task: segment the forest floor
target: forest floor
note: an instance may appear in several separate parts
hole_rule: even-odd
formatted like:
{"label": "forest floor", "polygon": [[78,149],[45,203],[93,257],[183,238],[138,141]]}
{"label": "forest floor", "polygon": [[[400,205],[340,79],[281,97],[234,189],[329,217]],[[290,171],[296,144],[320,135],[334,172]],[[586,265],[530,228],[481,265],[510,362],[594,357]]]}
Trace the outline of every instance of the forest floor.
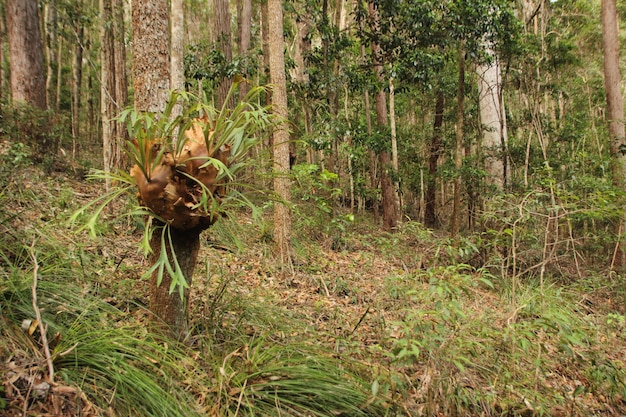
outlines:
{"label": "forest floor", "polygon": [[[294,266],[281,266],[272,250],[270,220],[253,220],[244,210],[218,223],[204,234],[202,249],[192,287],[190,307],[191,332],[186,344],[201,355],[200,338],[207,335],[224,360],[260,338],[271,344],[311,346],[358,370],[372,402],[376,402],[385,415],[489,415],[626,416],[626,313],[623,277],[597,271],[589,271],[562,255],[541,277],[535,267],[526,276],[503,276],[502,267],[472,239],[452,240],[410,221],[394,233],[382,232],[367,214],[339,227],[322,231],[319,225],[331,224],[331,218],[318,213],[316,223],[294,218]],[[74,177],[71,172],[44,174],[33,167],[4,177],[2,227],[4,251],[1,280],[6,280],[21,267],[14,258],[22,257],[24,276],[33,276],[27,261],[27,247],[49,244],[70,258],[75,277],[68,281],[145,323],[148,286],[141,276],[149,266],[137,247],[141,238],[141,223],[115,216],[132,206],[131,199],[117,204],[95,238],[66,226],[70,214],[102,193],[102,184]],[[72,415],[71,408],[60,406],[58,397],[48,395],[48,402],[32,395],[35,384],[28,361],[40,363],[39,372],[45,373],[41,342],[31,333],[30,351],[40,350],[37,358],[16,354],[25,336],[14,336],[21,329],[9,324],[5,305],[1,324],[4,335],[13,334],[0,343],[1,368],[0,415]],[[179,383],[199,401],[196,409],[207,415],[238,415],[239,405],[217,411],[212,390]],[[235,389],[231,386],[228,396],[234,404],[252,379]],[[74,388],[68,388],[65,399],[79,396]],[[20,256],[5,248],[21,244]],[[218,369],[205,383],[218,379]],[[0,282],[0,293],[10,291]],[[48,279],[44,267],[40,280]],[[530,265],[535,261],[518,259]]]}

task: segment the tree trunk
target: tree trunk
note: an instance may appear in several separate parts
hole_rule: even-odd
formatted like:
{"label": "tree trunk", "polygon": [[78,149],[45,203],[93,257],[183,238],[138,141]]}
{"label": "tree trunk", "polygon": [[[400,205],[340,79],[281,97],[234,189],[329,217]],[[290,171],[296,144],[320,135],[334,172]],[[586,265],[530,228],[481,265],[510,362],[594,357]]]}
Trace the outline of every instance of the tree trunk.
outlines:
{"label": "tree trunk", "polygon": [[[270,65],[269,58],[270,54],[269,47],[270,42],[269,37],[269,33],[270,29],[269,24],[269,20],[268,1],[262,1],[260,6],[261,22],[261,37],[262,41],[263,61],[263,68],[260,72],[262,73],[269,74],[269,69]],[[271,104],[271,99],[269,94],[266,98],[266,102],[268,105]],[[270,141],[272,140],[270,136]]]}
{"label": "tree trunk", "polygon": [[[171,0],[171,37],[170,86],[171,90],[185,91],[184,64],[184,0]],[[171,118],[175,118],[182,114],[182,105],[179,101],[172,110]]]}
{"label": "tree trunk", "polygon": [[78,145],[78,141],[80,134],[80,121],[82,78],[83,42],[84,44],[84,25],[78,20],[74,22],[74,28],[76,36],[76,43],[74,46],[74,51],[72,92],[72,130],[73,144],[72,155],[74,159],[77,158],[79,150]]}
{"label": "tree trunk", "polygon": [[3,47],[0,50],[0,63],[3,63],[0,66],[0,100],[5,101],[4,98],[8,96],[6,89],[5,77],[6,77],[5,65],[4,64],[6,60],[5,53],[5,47],[3,46],[7,44],[6,36],[5,17],[6,16],[4,4],[0,4],[0,43]]}
{"label": "tree trunk", "polygon": [[24,102],[41,109],[46,109],[46,90],[43,66],[44,62],[42,45],[39,24],[37,0],[6,0],[6,17],[7,35],[9,46],[10,70],[10,80],[12,99],[14,103]]}
{"label": "tree trunk", "polygon": [[[611,168],[613,184],[617,189],[626,190],[626,159],[623,148],[626,144],[626,135],[624,123],[624,114],[623,99],[621,93],[621,78],[619,64],[619,35],[616,5],[616,0],[602,0],[602,24],[604,59],[604,81],[607,103],[607,115],[609,127],[610,143],[610,149],[612,157],[612,164]],[[626,222],[622,217],[617,223],[615,228],[619,241],[615,252],[614,265],[617,270],[626,270],[626,244],[624,238]]]}
{"label": "tree trunk", "polygon": [[[214,10],[215,46],[222,52],[227,63],[232,62],[232,49],[231,30],[229,4],[229,0],[214,0]],[[229,77],[225,77],[219,81],[217,92],[217,108],[220,109],[225,103],[233,81]],[[226,106],[228,108],[234,108],[234,96],[232,96]]]}
{"label": "tree trunk", "polygon": [[46,43],[45,49],[46,63],[46,102],[49,109],[57,106],[53,106],[52,97],[54,97],[52,85],[54,80],[54,71],[58,66],[56,51],[57,47],[57,5],[55,1],[52,1],[44,5],[44,17],[45,25],[44,27]]}
{"label": "tree trunk", "polygon": [[[105,173],[111,173],[115,167],[115,156],[118,152],[119,146],[115,137],[116,124],[114,119],[115,115],[115,60],[113,34],[113,19],[112,0],[99,0],[100,20],[100,43],[101,47],[100,52],[101,69],[100,76],[100,97],[102,128],[103,154],[103,165]],[[106,183],[106,189],[109,190],[111,186],[111,179],[107,174]]]}
{"label": "tree trunk", "polygon": [[273,135],[274,153],[274,191],[282,201],[274,205],[274,238],[282,266],[291,266],[292,257],[291,238],[291,214],[289,206],[291,199],[291,182],[289,176],[290,165],[289,160],[289,134],[287,122],[288,113],[284,54],[283,13],[281,0],[268,0],[268,17],[269,63],[271,83],[273,87],[272,94],[272,111],[282,122],[275,127]]}
{"label": "tree trunk", "polygon": [[429,159],[428,176],[426,189],[424,213],[424,221],[426,226],[430,228],[437,228],[436,203],[436,180],[438,163],[441,150],[441,145],[445,98],[443,92],[439,90],[437,97],[435,108],[435,116],[433,130],[433,134],[429,149]]}
{"label": "tree trunk", "polygon": [[[393,183],[390,174],[390,170],[392,169],[391,158],[387,150],[381,150],[378,154],[378,160],[380,164],[380,183],[382,198],[382,206],[383,228],[386,230],[393,230],[397,225],[397,209],[396,207]],[[388,125],[388,117],[385,91],[381,88],[377,93],[376,98],[377,125],[384,131]],[[372,45],[373,65],[374,71],[379,82],[383,85],[384,81],[382,55],[381,49],[377,42],[373,40]],[[378,12],[373,3],[369,3],[369,13],[373,20],[373,28],[375,33],[379,33]]]}
{"label": "tree trunk", "polygon": [[493,60],[489,63],[477,66],[479,102],[479,110],[482,132],[482,147],[485,154],[485,165],[487,184],[492,186],[498,191],[503,191],[505,184],[505,146],[506,140],[504,136],[505,116],[501,111],[503,107],[501,100],[501,76],[499,64],[492,49],[487,47],[487,53]]}
{"label": "tree trunk", "polygon": [[453,199],[453,207],[450,225],[450,232],[452,236],[456,236],[459,232],[460,228],[460,215],[461,195],[462,181],[461,170],[463,161],[464,123],[464,107],[465,85],[465,51],[463,46],[461,45],[458,52],[458,63],[459,67],[457,105],[457,116],[455,156],[454,162],[457,176],[454,182]]}
{"label": "tree trunk", "polygon": [[[172,245],[167,244],[168,258],[172,265],[173,261],[172,248],[189,287],[184,290],[182,299],[178,291],[170,292],[172,279],[166,271],[162,276],[162,282],[158,285],[158,272],[153,273],[150,282],[150,310],[154,315],[155,323],[160,327],[166,326],[179,340],[184,338],[188,330],[187,304],[194,271],[196,265],[200,247],[200,235],[204,228],[202,227],[182,232],[170,227]],[[157,228],[152,236],[150,243],[152,251],[149,261],[153,265],[158,259],[161,252],[161,241],[162,237],[161,230]]]}
{"label": "tree trunk", "polygon": [[[134,0],[132,12],[133,32],[133,52],[134,94],[135,108],[139,111],[145,111],[159,113],[164,110],[169,94],[170,70],[169,45],[169,24],[168,5],[166,0]],[[169,293],[168,273],[163,274],[163,282],[158,286],[158,270],[151,275],[150,290],[150,308],[157,324],[166,324],[174,336],[181,338],[187,333],[187,300],[189,292],[185,290],[185,296],[182,301],[178,292]],[[191,284],[193,272],[197,260],[200,229],[180,230],[170,226],[172,246],[166,243],[169,258],[173,249],[187,282]],[[151,242],[153,253],[152,260],[158,259],[161,252],[161,235],[158,229],[154,232]]]}
{"label": "tree trunk", "polygon": [[[122,166],[122,144],[126,137],[126,130],[121,122],[115,119],[120,110],[126,106],[127,96],[127,88],[125,66],[125,55],[123,21],[123,6],[120,0],[100,0],[100,6],[101,26],[100,30],[101,58],[101,96],[100,100],[101,108],[103,147],[103,163],[105,172],[109,173]],[[106,187],[110,189],[110,178],[106,179]]]}
{"label": "tree trunk", "polygon": [[[115,80],[114,87],[115,93],[114,112],[114,116],[118,116],[120,111],[124,109],[128,103],[128,85],[126,67],[126,51],[124,15],[124,0],[113,0],[112,6],[113,8],[113,35],[114,57],[114,68]],[[124,164],[123,158],[122,145],[128,138],[128,131],[122,122],[117,120],[114,127],[115,129],[114,136],[117,144],[114,155],[113,164],[114,168],[121,168]]]}
{"label": "tree trunk", "polygon": [[[370,187],[373,191],[378,189],[377,181],[376,156],[374,151],[370,148],[369,153],[369,163]],[[369,91],[365,88],[364,97],[364,101],[366,124],[366,129],[368,136],[372,136],[372,131],[371,108],[370,104]],[[379,208],[377,196],[374,196],[372,201],[374,217],[375,220],[378,224],[379,216]],[[365,47],[362,43],[361,48],[361,56],[365,66],[366,59],[365,54]]]}
{"label": "tree trunk", "polygon": [[389,82],[389,118],[391,138],[391,156],[393,172],[393,178],[396,178],[391,182],[393,183],[395,206],[398,211],[398,217],[402,219],[400,195],[399,170],[398,150],[397,139],[395,104],[395,87],[393,77],[390,77]]}
{"label": "tree trunk", "polygon": [[142,111],[158,113],[162,112],[169,97],[170,84],[169,31],[169,14],[166,0],[134,0],[132,11],[133,43],[134,106],[137,110]]}
{"label": "tree trunk", "polygon": [[[238,18],[239,22],[239,54],[245,60],[248,56],[251,43],[252,10],[252,4],[251,0],[239,0],[239,14]],[[241,101],[246,96],[249,90],[248,82],[242,82],[239,86],[239,96]]]}

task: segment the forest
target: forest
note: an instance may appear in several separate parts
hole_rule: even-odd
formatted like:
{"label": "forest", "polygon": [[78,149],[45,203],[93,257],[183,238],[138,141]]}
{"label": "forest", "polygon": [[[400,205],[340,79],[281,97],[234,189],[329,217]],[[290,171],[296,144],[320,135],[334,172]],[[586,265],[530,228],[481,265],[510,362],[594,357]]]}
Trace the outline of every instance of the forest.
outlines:
{"label": "forest", "polygon": [[622,80],[626,3],[609,0],[0,0],[0,416],[626,416],[626,139]]}

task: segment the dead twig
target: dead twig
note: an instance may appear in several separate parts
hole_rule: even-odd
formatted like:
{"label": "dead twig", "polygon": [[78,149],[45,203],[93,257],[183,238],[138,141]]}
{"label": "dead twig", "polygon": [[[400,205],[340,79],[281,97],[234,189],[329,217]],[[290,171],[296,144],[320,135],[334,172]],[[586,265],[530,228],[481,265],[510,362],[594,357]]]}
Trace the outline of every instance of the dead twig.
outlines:
{"label": "dead twig", "polygon": [[32,303],[36,319],[38,324],[44,351],[48,368],[48,375],[50,384],[54,382],[54,368],[50,351],[50,348],[47,339],[47,327],[43,322],[40,310],[38,306],[37,299],[38,270],[39,268],[37,259],[34,250],[35,241],[33,241],[30,250],[30,254],[33,261],[33,273],[32,296]]}

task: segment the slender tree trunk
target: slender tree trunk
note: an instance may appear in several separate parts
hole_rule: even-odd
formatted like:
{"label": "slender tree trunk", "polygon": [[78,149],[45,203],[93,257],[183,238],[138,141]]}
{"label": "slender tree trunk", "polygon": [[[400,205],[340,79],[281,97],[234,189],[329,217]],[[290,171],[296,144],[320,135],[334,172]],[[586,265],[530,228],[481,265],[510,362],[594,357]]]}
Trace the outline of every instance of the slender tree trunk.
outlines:
{"label": "slender tree trunk", "polygon": [[272,93],[272,112],[283,122],[276,126],[273,134],[274,146],[274,190],[284,203],[276,203],[274,209],[274,238],[282,265],[291,267],[291,214],[289,206],[291,199],[291,182],[289,176],[289,135],[287,121],[288,114],[284,54],[283,19],[282,0],[268,0],[269,46],[269,63],[271,83],[274,87]]}
{"label": "slender tree trunk", "polygon": [[[260,6],[261,22],[261,37],[262,41],[263,61],[263,71],[260,73],[265,73],[269,78],[270,65],[269,58],[270,54],[269,47],[270,42],[269,37],[270,28],[269,25],[269,20],[268,1],[262,1]],[[268,105],[271,104],[271,99],[269,95],[266,98],[266,102]],[[270,142],[274,139],[270,138]]]}
{"label": "slender tree trunk", "polygon": [[[185,91],[184,66],[184,0],[171,0],[171,44],[170,87],[172,90]],[[174,118],[182,114],[182,105],[179,101],[172,111],[171,117]]]}
{"label": "slender tree trunk", "polygon": [[6,27],[9,46],[10,74],[10,80],[12,99],[14,103],[24,102],[40,109],[46,109],[46,89],[43,66],[44,62],[42,44],[39,26],[37,0],[6,0]]}
{"label": "slender tree trunk", "polygon": [[453,207],[450,226],[450,231],[452,236],[456,236],[459,232],[460,228],[460,215],[461,197],[462,181],[461,170],[463,161],[464,139],[464,109],[465,87],[465,54],[464,45],[459,46],[458,61],[459,68],[458,83],[457,106],[457,117],[455,155],[455,168],[457,172],[457,176],[454,182],[453,201]]}
{"label": "slender tree trunk", "polygon": [[390,77],[389,82],[389,118],[391,137],[391,154],[393,173],[393,184],[395,205],[398,212],[398,217],[402,219],[400,195],[399,168],[397,135],[395,106],[395,86],[393,77]]}
{"label": "slender tree trunk", "polygon": [[6,89],[6,84],[5,80],[6,76],[5,65],[4,65],[6,60],[5,53],[5,46],[7,43],[6,35],[5,18],[5,7],[3,3],[0,3],[0,45],[3,47],[0,47],[0,99],[3,99],[8,96]]}
{"label": "slender tree trunk", "polygon": [[[115,79],[114,88],[115,92],[114,115],[116,118],[123,109],[128,105],[128,86],[126,66],[126,51],[124,13],[124,0],[113,0],[113,35],[114,57],[114,69]],[[114,127],[116,132],[114,132],[116,144],[113,156],[113,166],[116,168],[122,168],[124,155],[122,151],[122,145],[128,138],[127,129],[121,121],[116,120]]]}
{"label": "slender tree trunk", "polygon": [[72,90],[72,130],[73,144],[72,155],[74,159],[78,156],[79,148],[78,148],[80,132],[81,96],[82,82],[82,66],[83,54],[84,32],[84,26],[78,21],[74,22],[74,27],[76,38],[76,43],[74,46],[74,57],[72,75],[73,73]]}
{"label": "slender tree trunk", "polygon": [[[229,4],[229,0],[214,0],[214,12],[215,42],[216,47],[222,52],[228,64],[232,61],[232,46],[230,18]],[[232,80],[228,76],[219,81],[217,92],[217,104],[218,110],[226,102],[227,96],[232,84]],[[229,108],[234,108],[234,96],[230,96],[232,97],[226,105]]]}
{"label": "slender tree trunk", "polygon": [[[374,151],[370,148],[369,153],[369,165],[370,187],[372,191],[378,189],[376,156]],[[372,135],[371,107],[370,102],[369,91],[365,88],[364,97],[365,114],[366,122],[366,127],[368,136]],[[374,216],[377,223],[379,219],[379,211],[378,200],[375,195],[372,201]],[[365,46],[361,44],[361,53],[362,59],[365,65]]]}
{"label": "slender tree trunk", "polygon": [[[239,54],[244,60],[248,57],[251,44],[252,9],[252,4],[251,0],[239,0],[239,6],[238,8],[239,12]],[[241,101],[246,96],[249,90],[249,85],[247,80],[239,84],[239,96]]]}
{"label": "slender tree trunk", "polygon": [[46,102],[48,108],[56,108],[53,104],[52,96],[54,97],[53,91],[54,73],[55,68],[58,67],[57,56],[56,52],[57,46],[57,8],[56,1],[52,1],[44,5],[44,15],[45,27],[44,27],[46,43],[45,51],[46,61]]}
{"label": "slender tree trunk", "polygon": [[[602,24],[604,59],[604,81],[607,103],[607,115],[609,127],[610,145],[610,150],[612,157],[612,174],[613,184],[621,190],[626,190],[626,159],[623,148],[626,144],[626,133],[624,123],[624,108],[621,90],[621,79],[619,63],[619,30],[615,0],[602,0]],[[626,243],[623,238],[626,231],[626,220],[622,217],[616,224],[616,234],[620,240],[615,252],[614,265],[617,270],[626,270]]]}
{"label": "slender tree trunk", "polygon": [[[390,170],[393,169],[391,162],[391,158],[387,150],[381,150],[378,154],[378,160],[380,164],[380,181],[382,197],[383,227],[386,230],[393,230],[397,225],[397,209],[395,203],[395,199],[393,183],[391,179]],[[388,117],[385,91],[381,88],[377,93],[376,98],[376,102],[377,124],[381,129],[385,129],[388,125]],[[380,84],[384,83],[382,52],[379,45],[374,41],[372,41],[373,69]],[[369,3],[369,13],[373,20],[373,29],[377,34],[379,31],[378,12],[373,3]]]}
{"label": "slender tree trunk", "polygon": [[61,94],[61,88],[63,83],[62,70],[62,52],[63,42],[62,38],[58,38],[57,41],[56,57],[55,60],[57,64],[56,71],[55,105],[54,107],[56,112],[58,113],[60,112]]}
{"label": "slender tree trunk", "polygon": [[430,145],[429,154],[429,161],[427,185],[425,198],[424,219],[425,225],[430,228],[437,228],[436,203],[436,180],[438,163],[441,152],[441,140],[444,111],[445,97],[442,91],[438,91],[435,109],[435,116],[433,130],[433,134]]}
{"label": "slender tree trunk", "polygon": [[[105,173],[111,173],[116,167],[116,157],[119,152],[119,144],[116,137],[116,124],[115,120],[116,112],[115,65],[113,7],[113,0],[100,0],[99,4],[101,21],[100,24],[100,43],[101,47],[100,52],[101,69],[100,76],[101,82],[100,86],[101,90],[100,98],[102,129],[103,151],[103,164]],[[111,179],[107,174],[106,183],[106,190],[110,189],[111,185]]]}
{"label": "slender tree trunk", "polygon": [[[116,118],[120,110],[126,106],[127,97],[125,52],[123,38],[124,34],[122,16],[122,4],[120,0],[100,0],[100,15],[102,20],[100,28],[100,106],[102,121],[102,148],[104,171],[108,173],[122,166],[122,143],[126,136],[126,129]],[[107,190],[111,185],[111,180],[107,177],[106,184]]]}

